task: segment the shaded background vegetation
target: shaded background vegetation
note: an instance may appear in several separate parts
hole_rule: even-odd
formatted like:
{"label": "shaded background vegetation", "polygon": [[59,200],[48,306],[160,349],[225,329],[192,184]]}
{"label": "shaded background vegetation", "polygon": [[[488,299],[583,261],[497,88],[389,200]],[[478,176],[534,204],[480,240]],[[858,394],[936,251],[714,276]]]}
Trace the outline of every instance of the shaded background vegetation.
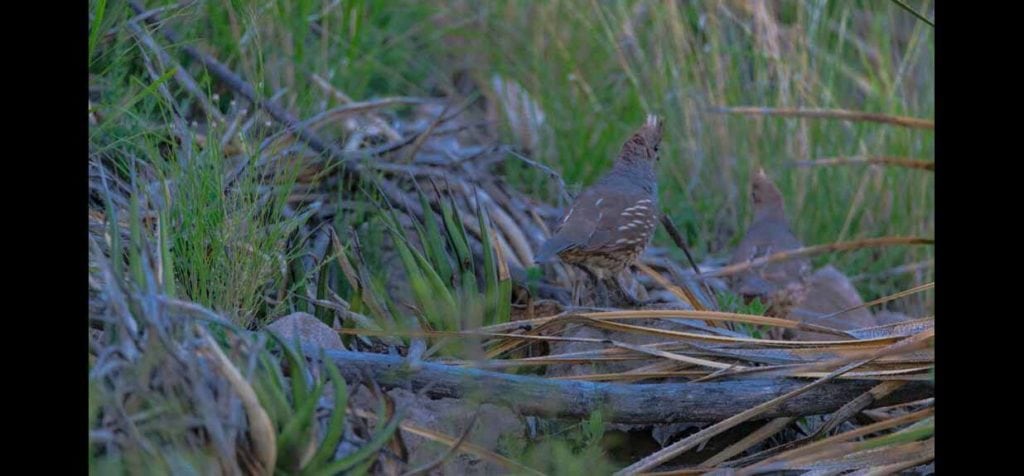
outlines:
{"label": "shaded background vegetation", "polygon": [[[934,132],[863,122],[712,114],[713,106],[836,108],[930,118],[934,109],[934,30],[891,2],[863,1],[835,2],[624,2],[570,1],[531,2],[407,1],[377,2],[353,0],[334,2],[208,1],[165,13],[187,43],[199,46],[244,75],[267,97],[283,92],[280,101],[305,118],[330,106],[308,76],[318,74],[354,98],[394,95],[425,96],[465,92],[469,84],[489,85],[494,74],[520,82],[546,115],[539,144],[531,156],[561,172],[571,187],[587,184],[605,170],[623,138],[650,111],[667,116],[659,185],[664,208],[684,231],[698,258],[725,254],[737,241],[751,215],[745,187],[753,167],[765,166],[782,190],[797,233],[807,244],[886,235],[930,236],[933,230],[933,183],[931,175],[894,167],[848,166],[797,168],[793,161],[832,157],[881,156],[932,159]],[[137,64],[124,61],[138,46],[129,41],[102,48],[91,59],[92,86],[103,93],[96,107],[126,108],[129,96],[139,91]],[[931,259],[930,247],[867,250],[820,258],[856,277]],[[856,281],[866,300],[930,280],[928,269],[917,274]],[[555,198],[552,184],[533,171],[509,169],[511,180],[539,197]],[[122,148],[147,137],[147,130],[126,118],[109,133]],[[122,21],[128,11],[112,0],[101,23],[102,32]],[[220,87],[200,77],[205,87],[216,93]],[[917,8],[929,12],[928,1]]]}

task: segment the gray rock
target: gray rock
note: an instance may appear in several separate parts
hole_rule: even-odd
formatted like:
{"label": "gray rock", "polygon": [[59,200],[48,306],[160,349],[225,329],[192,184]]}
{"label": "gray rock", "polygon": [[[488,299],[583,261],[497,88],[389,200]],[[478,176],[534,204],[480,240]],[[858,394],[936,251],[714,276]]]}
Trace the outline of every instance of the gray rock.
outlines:
{"label": "gray rock", "polygon": [[277,335],[287,342],[292,343],[297,337],[300,343],[326,349],[346,350],[337,332],[314,316],[303,312],[296,312],[277,319],[266,327],[266,330]]}

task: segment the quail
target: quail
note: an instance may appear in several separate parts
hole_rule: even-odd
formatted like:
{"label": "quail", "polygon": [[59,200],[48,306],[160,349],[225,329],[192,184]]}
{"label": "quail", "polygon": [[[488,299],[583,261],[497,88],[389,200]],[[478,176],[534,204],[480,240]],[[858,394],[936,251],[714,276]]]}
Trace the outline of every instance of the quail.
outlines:
{"label": "quail", "polygon": [[633,264],[648,245],[658,222],[658,198],[655,164],[659,159],[659,146],[662,138],[663,120],[657,116],[649,114],[646,121],[623,145],[611,170],[591,186],[580,193],[562,218],[554,234],[541,247],[535,257],[535,263],[545,263],[557,256],[562,262],[582,267],[596,282],[600,301],[608,301],[602,281],[610,278],[625,299],[632,304],[639,304],[638,300],[623,288],[622,284],[616,279],[619,273]]}
{"label": "quail", "polygon": [[[750,191],[754,212],[752,224],[732,256],[731,264],[743,263],[772,254],[802,247],[800,240],[793,233],[785,214],[782,194],[767,175],[763,169],[759,169],[751,179]],[[747,271],[734,277],[732,281],[732,288],[739,294],[749,299],[757,297],[766,299],[790,286],[801,283],[809,274],[811,267],[808,259],[795,259],[768,265]]]}

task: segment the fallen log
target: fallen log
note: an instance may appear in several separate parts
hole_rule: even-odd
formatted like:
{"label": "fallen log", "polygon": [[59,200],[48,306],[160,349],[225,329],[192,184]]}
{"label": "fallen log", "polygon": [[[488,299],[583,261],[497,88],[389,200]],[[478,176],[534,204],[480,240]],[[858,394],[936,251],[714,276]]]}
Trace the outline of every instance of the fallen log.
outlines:
{"label": "fallen log", "polygon": [[[504,405],[526,415],[568,418],[584,418],[601,409],[605,421],[645,424],[676,422],[710,422],[719,421],[806,385],[808,381],[792,378],[760,379],[740,379],[693,383],[627,384],[562,380],[502,373],[477,369],[422,362],[411,368],[408,361],[400,356],[335,350],[326,350],[325,357],[336,364],[344,378],[351,382],[371,377],[383,387],[418,391],[427,387],[426,394],[434,398],[463,398]],[[789,400],[761,416],[765,418],[792,417],[832,413],[879,383],[869,380],[838,380],[823,384]],[[873,403],[871,407],[887,406],[934,396],[933,383],[925,381],[908,381],[900,389]],[[320,353],[306,349],[310,356]]]}

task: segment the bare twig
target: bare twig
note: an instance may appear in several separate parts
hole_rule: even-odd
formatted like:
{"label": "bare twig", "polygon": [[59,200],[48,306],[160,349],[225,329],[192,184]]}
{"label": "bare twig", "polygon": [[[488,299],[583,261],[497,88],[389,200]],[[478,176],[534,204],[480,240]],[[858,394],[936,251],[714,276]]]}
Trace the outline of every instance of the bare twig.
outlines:
{"label": "bare twig", "polygon": [[673,241],[684,253],[691,268],[696,275],[700,276],[701,273],[686,244],[681,234],[668,215],[664,211],[661,215],[660,220],[665,229]]}
{"label": "bare twig", "polygon": [[[342,160],[346,156],[340,149],[300,125],[298,119],[271,100],[265,99],[260,99],[253,87],[225,65],[209,55],[202,52],[193,46],[184,45],[183,49],[187,56],[200,63],[207,68],[208,72],[250,102],[257,105],[263,109],[273,118],[284,125],[295,133],[297,137],[317,152]],[[175,31],[167,26],[163,26],[162,33],[171,43],[181,43],[181,39]],[[145,11],[136,1],[129,1],[130,6],[139,14]],[[350,167],[348,171],[354,176],[359,177],[358,167]],[[155,22],[156,15],[147,18],[147,22]]]}
{"label": "bare twig", "polygon": [[913,15],[930,26],[935,27],[934,22],[930,20],[921,13],[912,8],[908,5],[902,0],[891,0],[900,7]]}
{"label": "bare twig", "polygon": [[148,20],[159,13],[155,10],[151,10],[148,15],[138,15],[128,21],[127,25],[140,42],[155,53],[162,63],[174,68],[174,78],[188,93],[195,97],[205,112],[216,122],[224,122],[225,118],[217,108],[213,105],[194,79],[188,73],[186,69],[181,67],[171,57],[144,29],[138,26],[137,21]]}

